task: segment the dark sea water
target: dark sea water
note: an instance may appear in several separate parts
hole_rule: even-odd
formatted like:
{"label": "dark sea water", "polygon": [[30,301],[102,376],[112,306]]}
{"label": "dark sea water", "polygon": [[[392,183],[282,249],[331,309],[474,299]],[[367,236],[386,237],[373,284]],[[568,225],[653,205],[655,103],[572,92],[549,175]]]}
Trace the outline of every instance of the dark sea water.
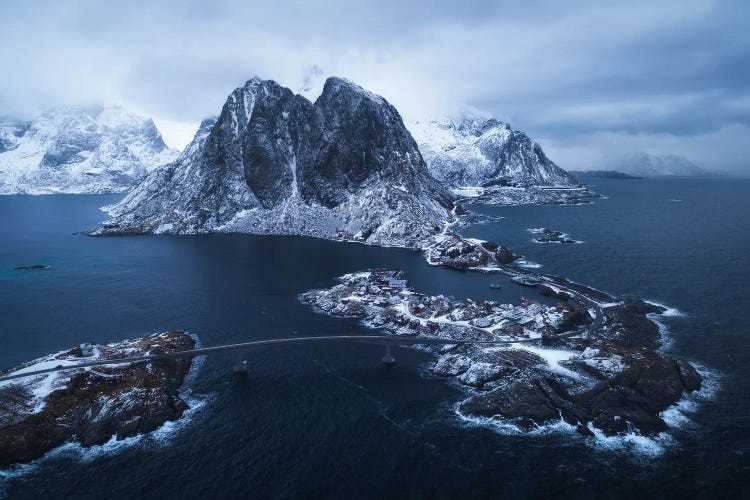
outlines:
{"label": "dark sea water", "polygon": [[[382,347],[362,344],[295,345],[268,347],[243,354],[221,354],[197,362],[183,392],[193,407],[184,418],[149,435],[86,450],[69,445],[30,465],[0,472],[0,497],[35,498],[414,497],[438,498],[515,497],[746,496],[750,482],[750,180],[597,180],[594,188],[609,198],[584,206],[483,207],[476,210],[506,218],[466,228],[463,234],[499,241],[553,272],[616,294],[634,294],[678,308],[685,316],[664,319],[668,353],[697,362],[708,376],[707,389],[684,405],[671,440],[649,441],[637,438],[603,441],[583,438],[565,429],[542,430],[530,436],[460,421],[452,410],[464,392],[427,372],[431,354],[411,349],[395,349],[398,362],[391,370],[381,365]],[[333,285],[336,275],[381,265],[404,269],[413,286],[419,291],[515,301],[526,291],[507,283],[500,292],[487,287],[501,278],[428,267],[418,252],[300,238],[229,235],[92,238],[71,233],[95,226],[104,216],[97,208],[117,200],[117,196],[55,196],[0,196],[0,368],[10,366],[88,340],[104,343],[169,329],[188,329],[206,346],[272,337],[373,333],[355,322],[316,314],[296,299],[300,291]],[[545,226],[585,242],[577,245],[536,244],[526,229]],[[251,367],[247,378],[231,374],[232,364],[246,357]],[[15,266],[41,264],[53,266],[43,271],[15,271]]]}

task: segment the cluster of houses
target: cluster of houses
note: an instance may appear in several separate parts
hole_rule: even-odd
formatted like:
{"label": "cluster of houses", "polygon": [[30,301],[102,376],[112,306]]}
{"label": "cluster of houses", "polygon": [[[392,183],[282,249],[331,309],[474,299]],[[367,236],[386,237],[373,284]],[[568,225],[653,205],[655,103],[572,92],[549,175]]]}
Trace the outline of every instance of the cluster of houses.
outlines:
{"label": "cluster of houses", "polygon": [[[343,312],[356,315],[365,314],[378,317],[377,323],[382,326],[391,324],[399,328],[405,327],[416,334],[435,332],[444,327],[477,329],[485,333],[500,334],[515,337],[527,337],[533,333],[540,333],[554,329],[548,318],[549,307],[523,297],[520,305],[501,304],[494,301],[457,301],[452,297],[423,295],[410,290],[402,272],[388,269],[377,269],[342,277],[343,288],[338,291],[338,302],[344,306]],[[377,306],[377,310],[363,310],[368,306]]]}

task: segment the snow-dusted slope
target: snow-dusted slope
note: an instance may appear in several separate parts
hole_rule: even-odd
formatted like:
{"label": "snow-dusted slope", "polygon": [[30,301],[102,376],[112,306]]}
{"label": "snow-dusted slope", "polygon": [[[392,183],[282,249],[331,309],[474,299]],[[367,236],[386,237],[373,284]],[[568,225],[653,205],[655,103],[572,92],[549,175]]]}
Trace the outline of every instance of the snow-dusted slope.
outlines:
{"label": "snow-dusted slope", "polygon": [[319,98],[313,103],[274,82],[254,78],[232,92],[215,124],[204,123],[195,138],[178,160],[154,172],[116,206],[108,208],[112,217],[93,234],[154,233],[197,233],[215,231],[306,235],[336,239],[348,239],[383,245],[416,246],[442,229],[446,221],[452,219],[453,198],[429,173],[415,143],[395,109],[383,99],[343,79],[329,77]]}
{"label": "snow-dusted slope", "polygon": [[554,164],[544,153],[539,145],[522,132],[512,130],[509,125],[499,120],[478,118],[464,118],[459,120],[425,121],[414,122],[410,126],[410,131],[417,142],[432,175],[437,179],[456,187],[502,185],[520,187],[538,186],[559,187],[579,187],[581,182]]}
{"label": "snow-dusted slope", "polygon": [[152,120],[134,114],[119,106],[92,108],[60,108],[48,111],[31,121],[0,120],[0,194],[90,193],[123,192],[133,187],[155,168],[174,159],[178,152],[167,147]]}

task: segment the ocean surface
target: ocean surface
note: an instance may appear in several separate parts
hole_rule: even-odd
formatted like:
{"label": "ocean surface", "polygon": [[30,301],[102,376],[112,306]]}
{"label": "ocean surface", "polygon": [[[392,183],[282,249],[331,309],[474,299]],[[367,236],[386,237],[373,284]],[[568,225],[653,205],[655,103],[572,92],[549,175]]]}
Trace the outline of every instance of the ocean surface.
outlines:
{"label": "ocean surface", "polygon": [[[605,440],[581,437],[562,425],[526,434],[459,419],[453,410],[464,390],[429,374],[432,354],[404,347],[393,350],[398,362],[392,369],[382,366],[383,346],[341,343],[278,346],[196,360],[183,392],[192,408],[182,419],[148,435],[87,449],[68,445],[31,464],[0,472],[0,497],[21,498],[348,497],[604,497],[712,495],[746,497],[750,480],[750,180],[594,180],[594,189],[607,197],[585,206],[473,207],[503,219],[464,228],[464,235],[496,240],[544,267],[539,270],[564,276],[615,294],[633,294],[674,307],[682,313],[662,320],[667,352],[698,364],[707,378],[706,388],[669,415],[676,428],[669,439],[649,440],[635,436]],[[0,367],[8,367],[86,341],[104,343],[171,329],[184,329],[197,336],[204,346],[276,337],[373,333],[354,321],[323,316],[297,300],[299,292],[332,285],[340,274],[373,267],[399,267],[418,291],[515,302],[526,292],[501,278],[429,267],[418,252],[300,238],[241,235],[161,236],[93,238],[73,233],[94,227],[105,215],[97,209],[120,198],[112,195],[82,196],[0,196]],[[538,244],[528,229],[543,227],[564,231],[581,244]],[[246,358],[251,366],[247,378],[231,374],[232,364]],[[15,266],[50,264],[42,271],[16,271]],[[500,291],[488,288],[494,281],[503,283]]]}

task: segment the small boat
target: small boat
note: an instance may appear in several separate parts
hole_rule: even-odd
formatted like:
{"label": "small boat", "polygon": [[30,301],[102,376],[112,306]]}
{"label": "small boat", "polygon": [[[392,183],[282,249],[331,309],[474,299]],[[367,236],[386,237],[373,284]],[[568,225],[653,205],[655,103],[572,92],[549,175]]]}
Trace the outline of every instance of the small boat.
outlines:
{"label": "small boat", "polygon": [[234,373],[241,374],[247,373],[248,369],[248,364],[246,360],[243,360],[243,361],[234,365],[233,370]]}
{"label": "small boat", "polygon": [[499,284],[495,283],[491,284],[489,286],[490,289],[498,290],[502,288],[501,287]]}

